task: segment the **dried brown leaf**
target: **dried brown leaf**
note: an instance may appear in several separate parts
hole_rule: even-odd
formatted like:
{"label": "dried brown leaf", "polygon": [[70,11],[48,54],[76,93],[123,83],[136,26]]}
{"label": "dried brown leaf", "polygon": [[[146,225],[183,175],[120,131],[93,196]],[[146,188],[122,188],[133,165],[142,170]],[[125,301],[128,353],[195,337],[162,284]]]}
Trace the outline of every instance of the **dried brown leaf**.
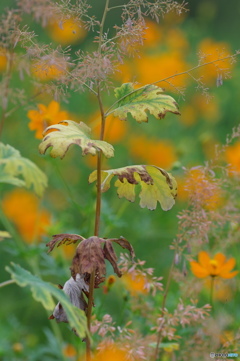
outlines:
{"label": "dried brown leaf", "polygon": [[105,264],[103,251],[101,245],[101,244],[105,240],[98,237],[94,236],[89,238],[82,241],[77,248],[76,253],[73,259],[71,270],[73,279],[77,275],[75,274],[85,275],[85,281],[89,284],[89,279],[92,272],[95,271],[96,276],[95,277],[95,287],[104,280],[104,277],[106,273],[106,268]]}
{"label": "dried brown leaf", "polygon": [[117,238],[107,239],[110,241],[114,242],[118,244],[123,248],[128,250],[130,253],[132,260],[134,259],[135,255],[134,249],[133,248],[129,241],[123,237],[119,237],[121,238]]}
{"label": "dried brown leaf", "polygon": [[45,245],[50,248],[48,252],[51,252],[54,248],[56,246],[58,247],[64,244],[68,245],[76,243],[80,240],[84,240],[85,238],[81,236],[76,234],[70,234],[66,233],[62,234],[52,235],[52,240]]}
{"label": "dried brown leaf", "polygon": [[104,258],[108,260],[111,264],[113,268],[115,273],[120,277],[122,276],[122,274],[118,267],[117,262],[117,256],[114,250],[111,242],[109,241],[111,240],[106,240],[103,248]]}

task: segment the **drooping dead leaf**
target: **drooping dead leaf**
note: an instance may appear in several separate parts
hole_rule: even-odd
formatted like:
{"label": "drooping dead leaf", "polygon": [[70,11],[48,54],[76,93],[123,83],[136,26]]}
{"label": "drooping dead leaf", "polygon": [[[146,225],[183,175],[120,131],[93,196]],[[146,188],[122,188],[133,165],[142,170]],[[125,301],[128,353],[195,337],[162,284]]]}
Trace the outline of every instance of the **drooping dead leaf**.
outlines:
{"label": "drooping dead leaf", "polygon": [[135,253],[133,248],[129,241],[123,237],[119,237],[121,238],[117,238],[107,239],[110,241],[114,242],[118,244],[123,248],[128,250],[132,259],[132,261],[135,257]]}
{"label": "drooping dead leaf", "polygon": [[116,274],[120,277],[122,275],[118,267],[117,262],[117,256],[112,246],[112,241],[117,243],[124,248],[129,250],[132,257],[134,257],[134,252],[132,247],[128,241],[122,237],[119,239],[115,238],[111,239],[106,239],[100,238],[96,236],[91,237],[83,240],[78,246],[76,250],[76,253],[73,259],[71,269],[72,276],[75,280],[76,275],[79,274],[84,277],[85,282],[88,284],[90,283],[90,277],[93,272],[95,272],[95,278],[94,287],[97,288],[100,283],[104,282],[106,273],[106,269],[105,260],[106,258],[111,264]]}
{"label": "drooping dead leaf", "polygon": [[66,233],[62,234],[52,235],[52,240],[45,245],[48,247],[49,247],[48,253],[49,253],[53,250],[55,246],[58,247],[64,244],[68,245],[78,243],[76,242],[81,241],[85,239],[85,238],[81,236],[76,234],[71,234]]}
{"label": "drooping dead leaf", "polygon": [[110,262],[113,268],[115,273],[120,277],[122,276],[122,274],[118,267],[117,262],[117,257],[112,245],[110,241],[108,240],[106,240],[103,249],[104,257]]}

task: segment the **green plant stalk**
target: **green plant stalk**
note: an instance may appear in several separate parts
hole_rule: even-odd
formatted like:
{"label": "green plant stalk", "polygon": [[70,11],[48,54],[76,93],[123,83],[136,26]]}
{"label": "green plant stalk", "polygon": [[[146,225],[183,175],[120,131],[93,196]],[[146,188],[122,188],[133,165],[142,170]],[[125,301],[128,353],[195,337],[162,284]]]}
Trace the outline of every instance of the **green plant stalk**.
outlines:
{"label": "green plant stalk", "polygon": [[211,276],[211,280],[210,295],[210,305],[212,306],[212,310],[214,313],[214,305],[213,300],[214,288],[214,284],[215,276]]}
{"label": "green plant stalk", "polygon": [[[102,153],[100,150],[98,154],[97,165],[97,190],[96,205],[95,220],[94,235],[99,236],[100,223],[101,209],[101,173]],[[89,334],[91,334],[90,325],[91,327],[91,319],[93,299],[95,279],[95,270],[91,273],[90,280],[89,293],[87,315],[87,322]],[[100,84],[98,86],[97,97],[99,105],[101,116],[100,140],[104,140],[105,122],[106,116],[105,116],[101,97]],[[101,50],[103,35],[103,30],[106,17],[108,10],[109,0],[106,0],[105,6],[100,26],[99,37],[99,45],[98,50],[101,54]],[[90,338],[87,334],[86,343],[86,361],[91,361],[91,343]]]}
{"label": "green plant stalk", "polygon": [[0,288],[4,287],[11,284],[15,283],[15,281],[13,280],[9,280],[5,281],[1,283],[0,284]]}
{"label": "green plant stalk", "polygon": [[[161,316],[163,316],[165,307],[170,284],[172,277],[172,272],[174,268],[174,261],[175,257],[173,257],[173,259],[168,276],[167,282],[165,290],[163,297],[162,305],[161,310]],[[158,360],[159,350],[160,345],[162,340],[162,331],[164,323],[162,323],[157,335],[157,342],[154,355],[153,360],[156,361]]]}

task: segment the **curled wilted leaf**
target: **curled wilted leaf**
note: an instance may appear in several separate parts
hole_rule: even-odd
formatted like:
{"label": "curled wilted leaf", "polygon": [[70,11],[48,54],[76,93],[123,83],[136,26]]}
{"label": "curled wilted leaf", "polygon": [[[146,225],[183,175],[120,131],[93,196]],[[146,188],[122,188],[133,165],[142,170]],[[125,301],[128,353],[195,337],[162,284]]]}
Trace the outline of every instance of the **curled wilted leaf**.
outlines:
{"label": "curled wilted leaf", "polygon": [[75,234],[70,234],[66,233],[68,234],[60,234],[54,235],[52,236],[52,240],[45,245],[50,248],[48,252],[51,252],[54,248],[55,246],[58,247],[64,244],[68,245],[77,243],[80,240],[84,240],[85,238],[79,235]]}
{"label": "curled wilted leaf", "polygon": [[[115,169],[101,171],[101,189],[103,193],[110,188],[111,179],[116,175],[118,178],[115,184],[119,198],[123,197],[132,202],[135,200],[135,186],[140,183],[141,189],[139,196],[140,198],[140,205],[142,208],[146,207],[151,210],[154,210],[159,202],[163,210],[168,211],[167,210],[171,209],[175,202],[175,198],[177,194],[177,184],[174,177],[163,169],[155,166],[139,165],[136,165]],[[97,179],[97,172],[95,171],[89,175],[89,182],[91,183]]]}
{"label": "curled wilted leaf", "polygon": [[85,281],[88,283],[91,273],[95,270],[95,287],[97,287],[100,283],[104,281],[104,277],[106,273],[106,268],[105,264],[103,251],[101,246],[102,242],[105,242],[104,239],[94,236],[89,238],[82,241],[77,248],[75,256],[74,256],[71,268],[72,276],[74,279],[76,276],[76,274],[85,275]]}
{"label": "curled wilted leaf", "polygon": [[110,241],[108,240],[106,240],[103,248],[104,258],[108,260],[111,264],[113,268],[115,273],[120,277],[122,276],[122,274],[118,267],[117,262],[117,257],[115,252]]}
{"label": "curled wilted leaf", "polygon": [[[87,306],[87,304],[84,298],[83,293],[84,292],[88,292],[89,288],[82,277],[78,274],[77,273],[76,278],[77,279],[70,278],[64,285],[63,290],[65,294],[69,297],[71,303],[78,308],[84,311],[86,310]],[[68,322],[68,318],[66,313],[63,307],[59,301],[50,317],[50,319],[51,319],[55,318],[57,322]]]}
{"label": "curled wilted leaf", "polygon": [[46,151],[49,147],[52,147],[50,154],[53,158],[59,157],[63,158],[71,145],[76,144],[82,148],[82,155],[90,154],[95,155],[101,150],[106,157],[109,158],[114,156],[114,150],[112,146],[108,143],[104,141],[98,140],[93,140],[89,138],[91,130],[85,123],[81,122],[79,124],[73,121],[69,120],[65,120],[49,127],[43,132],[45,136],[42,141],[39,147],[39,152],[44,155]]}
{"label": "curled wilted leaf", "polygon": [[85,281],[88,285],[90,281],[90,277],[93,272],[95,273],[94,287],[97,288],[100,283],[104,282],[106,273],[106,269],[105,260],[106,258],[111,264],[116,274],[120,277],[122,275],[118,267],[117,262],[117,256],[112,246],[112,241],[117,243],[124,248],[129,250],[131,256],[134,256],[134,252],[132,247],[128,241],[122,237],[119,239],[115,238],[111,239],[105,239],[94,236],[89,238],[82,241],[77,247],[75,256],[74,256],[71,268],[72,277],[75,279],[77,274],[79,274],[84,277]]}
{"label": "curled wilted leaf", "polygon": [[175,114],[180,114],[178,108],[176,101],[170,96],[163,93],[163,89],[155,85],[149,85],[138,89],[134,89],[132,83],[126,83],[121,85],[121,87],[115,89],[115,96],[119,101],[117,107],[114,111],[114,116],[118,117],[122,120],[126,120],[129,112],[137,122],[148,122],[147,110],[151,114],[158,119],[162,119],[168,111]]}
{"label": "curled wilted leaf", "polygon": [[117,238],[107,239],[110,241],[114,242],[118,244],[123,248],[128,250],[132,259],[133,260],[135,256],[135,253],[133,248],[129,241],[123,237],[119,237],[121,238]]}

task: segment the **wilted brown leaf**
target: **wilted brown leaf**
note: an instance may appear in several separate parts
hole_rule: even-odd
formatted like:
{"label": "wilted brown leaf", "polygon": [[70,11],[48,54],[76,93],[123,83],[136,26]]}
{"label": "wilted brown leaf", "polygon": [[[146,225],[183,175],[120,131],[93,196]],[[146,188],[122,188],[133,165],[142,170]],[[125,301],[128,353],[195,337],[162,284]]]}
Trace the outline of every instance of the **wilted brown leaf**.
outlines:
{"label": "wilted brown leaf", "polygon": [[51,252],[54,248],[56,246],[58,247],[64,244],[68,245],[76,243],[80,240],[84,240],[85,238],[81,236],[76,234],[70,234],[66,233],[62,234],[52,235],[52,240],[45,245],[50,248],[48,252]]}
{"label": "wilted brown leaf", "polygon": [[107,239],[110,241],[114,242],[118,244],[123,248],[128,250],[130,253],[132,259],[134,259],[135,255],[134,249],[133,248],[129,241],[123,237],[119,237],[121,238],[117,238]]}
{"label": "wilted brown leaf", "polygon": [[107,239],[105,242],[103,249],[104,257],[106,259],[110,262],[113,268],[115,273],[120,277],[122,276],[122,274],[118,267],[117,262],[117,257],[115,252],[110,241],[110,240]]}

